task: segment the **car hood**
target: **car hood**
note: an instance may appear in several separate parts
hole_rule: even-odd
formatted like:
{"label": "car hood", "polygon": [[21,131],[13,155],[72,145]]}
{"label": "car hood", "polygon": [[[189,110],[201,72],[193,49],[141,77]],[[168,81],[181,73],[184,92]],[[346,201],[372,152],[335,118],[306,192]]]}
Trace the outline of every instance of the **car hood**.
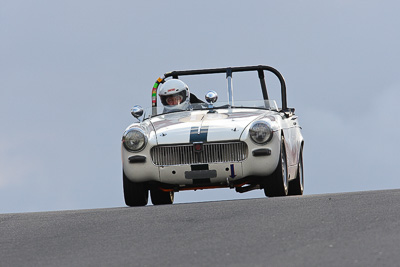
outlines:
{"label": "car hood", "polygon": [[266,110],[242,109],[234,109],[230,112],[227,110],[217,110],[213,113],[209,113],[208,111],[189,111],[166,114],[151,118],[151,122],[154,128],[156,135],[158,144],[173,144],[199,142],[199,141],[208,142],[213,142],[225,140],[239,140],[244,129],[253,121],[266,115]]}

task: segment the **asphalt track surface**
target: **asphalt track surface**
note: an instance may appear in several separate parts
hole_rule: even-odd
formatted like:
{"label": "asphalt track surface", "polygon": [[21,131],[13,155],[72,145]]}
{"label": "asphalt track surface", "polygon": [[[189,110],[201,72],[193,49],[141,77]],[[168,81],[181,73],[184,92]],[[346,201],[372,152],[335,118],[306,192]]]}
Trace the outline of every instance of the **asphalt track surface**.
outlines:
{"label": "asphalt track surface", "polygon": [[0,266],[116,266],[120,265],[143,266],[400,266],[400,190],[361,192],[318,195],[308,195],[299,197],[267,198],[182,204],[163,206],[150,206],[135,208],[126,207],[106,209],[11,214],[0,214]]}

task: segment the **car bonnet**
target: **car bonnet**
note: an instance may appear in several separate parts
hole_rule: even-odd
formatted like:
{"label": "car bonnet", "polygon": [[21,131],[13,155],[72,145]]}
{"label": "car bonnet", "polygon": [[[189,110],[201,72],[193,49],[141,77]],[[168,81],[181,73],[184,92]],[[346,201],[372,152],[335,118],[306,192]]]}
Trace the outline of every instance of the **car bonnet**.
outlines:
{"label": "car bonnet", "polygon": [[170,144],[180,144],[198,142],[213,142],[229,140],[239,140],[244,129],[253,121],[260,117],[264,116],[268,111],[264,110],[250,109],[232,109],[232,113],[227,110],[217,110],[213,113],[206,111],[189,111],[166,114],[152,118],[151,121],[156,133],[157,142],[159,145]]}

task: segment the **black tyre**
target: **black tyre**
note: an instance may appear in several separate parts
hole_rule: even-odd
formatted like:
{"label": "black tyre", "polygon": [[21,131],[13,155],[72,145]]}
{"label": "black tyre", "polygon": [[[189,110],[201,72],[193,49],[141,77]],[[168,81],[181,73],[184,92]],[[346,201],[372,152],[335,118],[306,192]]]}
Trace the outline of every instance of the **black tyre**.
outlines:
{"label": "black tyre", "polygon": [[173,191],[165,192],[158,188],[151,188],[150,190],[151,200],[153,204],[153,205],[157,205],[172,204],[174,200],[174,193]]}
{"label": "black tyre", "polygon": [[289,182],[289,189],[288,194],[291,195],[303,195],[304,185],[304,179],[303,160],[303,149],[302,147],[300,151],[299,158],[298,169],[296,179],[293,180]]}
{"label": "black tyre", "polygon": [[280,154],[279,162],[277,167],[273,174],[266,178],[264,186],[264,192],[267,197],[271,197],[288,196],[288,180],[287,163],[287,159],[285,145],[285,141],[283,135],[282,136]]}
{"label": "black tyre", "polygon": [[143,206],[147,205],[148,201],[148,189],[146,184],[144,183],[135,183],[129,180],[123,172],[123,182],[124,196],[125,202],[127,206]]}

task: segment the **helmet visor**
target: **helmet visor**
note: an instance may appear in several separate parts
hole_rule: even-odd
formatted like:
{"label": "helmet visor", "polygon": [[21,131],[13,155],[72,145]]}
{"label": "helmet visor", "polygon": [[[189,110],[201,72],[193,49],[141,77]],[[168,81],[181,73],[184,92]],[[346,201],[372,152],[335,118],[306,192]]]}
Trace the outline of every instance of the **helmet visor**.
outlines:
{"label": "helmet visor", "polygon": [[181,103],[183,99],[184,98],[180,95],[171,95],[173,96],[168,96],[166,97],[166,101],[167,105],[177,105]]}
{"label": "helmet visor", "polygon": [[182,91],[175,94],[169,95],[164,95],[160,96],[161,101],[164,106],[173,106],[178,105],[182,103],[186,100],[186,92],[184,91]]}

